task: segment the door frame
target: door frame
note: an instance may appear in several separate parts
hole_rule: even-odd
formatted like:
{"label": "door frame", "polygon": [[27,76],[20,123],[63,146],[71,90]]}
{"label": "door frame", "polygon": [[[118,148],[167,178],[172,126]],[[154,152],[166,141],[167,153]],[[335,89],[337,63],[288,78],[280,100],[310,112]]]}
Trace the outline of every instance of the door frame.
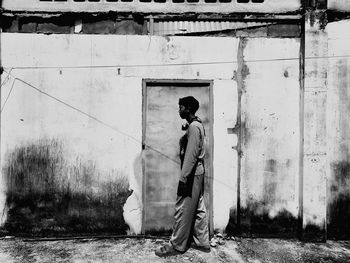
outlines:
{"label": "door frame", "polygon": [[[209,148],[210,155],[209,176],[209,197],[209,207],[207,208],[208,214],[209,232],[212,236],[214,232],[213,223],[213,160],[214,147],[213,124],[214,119],[213,100],[213,80],[184,79],[143,79],[142,82],[142,153],[145,148],[146,130],[146,126],[147,118],[146,114],[147,98],[147,87],[151,86],[162,85],[177,85],[181,87],[186,86],[196,86],[201,85],[209,87],[209,135],[208,135],[210,143]],[[146,198],[145,167],[145,161],[142,157],[142,201],[143,205],[142,210],[142,218],[141,233],[145,235],[145,202]]]}

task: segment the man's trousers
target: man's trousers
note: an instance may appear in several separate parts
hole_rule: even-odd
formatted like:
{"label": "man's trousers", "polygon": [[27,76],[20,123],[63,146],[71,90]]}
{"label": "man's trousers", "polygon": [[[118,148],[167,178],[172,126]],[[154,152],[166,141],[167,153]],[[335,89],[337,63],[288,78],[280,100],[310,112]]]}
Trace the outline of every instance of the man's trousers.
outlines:
{"label": "man's trousers", "polygon": [[194,178],[191,197],[185,196],[187,197],[177,196],[175,207],[173,233],[170,242],[175,250],[185,252],[192,241],[198,246],[202,246],[209,247],[209,236],[207,215],[203,196],[204,174],[201,175],[194,175]]}

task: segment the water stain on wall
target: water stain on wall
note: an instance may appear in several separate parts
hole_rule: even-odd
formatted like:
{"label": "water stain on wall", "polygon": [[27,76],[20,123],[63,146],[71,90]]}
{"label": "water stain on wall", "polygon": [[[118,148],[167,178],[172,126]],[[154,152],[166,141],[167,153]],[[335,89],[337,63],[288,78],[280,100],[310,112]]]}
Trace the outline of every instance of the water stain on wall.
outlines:
{"label": "water stain on wall", "polygon": [[93,161],[83,161],[78,158],[71,164],[65,158],[63,143],[57,140],[49,140],[45,139],[19,146],[6,154],[3,171],[6,181],[6,200],[7,220],[3,226],[3,230],[12,234],[44,236],[57,235],[73,235],[77,233],[102,233],[125,234],[128,228],[123,217],[123,206],[132,192],[129,188],[128,177],[117,171],[104,172],[98,169]]}
{"label": "water stain on wall", "polygon": [[271,211],[275,205],[283,201],[278,194],[278,185],[285,180],[285,175],[280,171],[284,171],[286,167],[290,167],[291,161],[289,158],[284,162],[279,162],[273,159],[269,159],[265,161],[263,177],[263,194],[260,200],[255,200],[253,196],[248,198],[246,207],[241,207],[238,213],[235,209],[231,209],[228,223],[225,230],[230,235],[254,236],[267,237],[279,237],[292,238],[296,237],[298,228],[297,227],[298,219],[286,209],[282,209],[275,215],[271,215]]}
{"label": "water stain on wall", "polygon": [[327,220],[328,218],[327,232],[329,238],[344,239],[349,239],[350,235],[350,224],[349,226],[350,218],[350,162],[344,161],[339,161],[331,164],[331,170],[333,180],[330,181],[329,190],[329,199],[331,199],[328,203],[328,207]]}
{"label": "water stain on wall", "polygon": [[265,209],[261,212],[258,213],[257,211],[261,211],[261,207],[264,207],[264,203],[255,201],[256,202],[249,202],[246,208],[241,208],[241,226],[242,232],[244,236],[278,237],[291,238],[296,237],[297,231],[297,218],[285,209],[280,210],[277,215],[273,216],[269,216],[269,210]]}
{"label": "water stain on wall", "polygon": [[263,198],[263,203],[266,205],[273,205],[276,201],[277,181],[277,161],[273,159],[270,159],[265,162],[265,167],[263,177],[263,185],[264,189]]}
{"label": "water stain on wall", "polygon": [[337,118],[335,123],[335,127],[331,128],[333,133],[331,144],[330,142],[332,153],[330,163],[330,174],[327,189],[327,232],[329,238],[340,239],[349,239],[350,237],[350,180],[350,156],[349,131],[350,95],[349,72],[349,64],[347,58],[343,58],[336,61],[334,68],[334,90],[336,98],[334,108]]}
{"label": "water stain on wall", "polygon": [[225,232],[229,235],[237,235],[241,234],[239,226],[237,220],[237,210],[233,208],[230,209],[229,217],[229,221],[225,229]]}
{"label": "water stain on wall", "polygon": [[307,225],[303,227],[302,239],[303,241],[320,242],[325,242],[326,240],[326,227],[323,225],[319,226],[314,224],[307,224]]}

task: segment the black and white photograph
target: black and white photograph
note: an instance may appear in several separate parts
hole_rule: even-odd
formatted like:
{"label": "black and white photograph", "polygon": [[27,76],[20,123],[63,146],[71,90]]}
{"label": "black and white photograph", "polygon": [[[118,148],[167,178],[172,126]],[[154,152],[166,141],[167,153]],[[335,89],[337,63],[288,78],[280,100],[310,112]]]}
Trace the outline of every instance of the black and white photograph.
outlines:
{"label": "black and white photograph", "polygon": [[324,263],[350,263],[350,0],[0,0],[0,263]]}

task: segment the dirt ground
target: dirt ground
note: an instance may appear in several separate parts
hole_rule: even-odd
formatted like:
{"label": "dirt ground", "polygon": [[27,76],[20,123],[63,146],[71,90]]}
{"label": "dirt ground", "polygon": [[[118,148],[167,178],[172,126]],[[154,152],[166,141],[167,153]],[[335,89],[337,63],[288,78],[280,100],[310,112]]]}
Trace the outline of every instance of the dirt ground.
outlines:
{"label": "dirt ground", "polygon": [[280,263],[287,262],[309,262],[314,263],[331,262],[350,262],[350,241],[337,242],[333,241],[329,241],[326,243],[305,243],[294,240],[266,239],[246,239],[225,240],[225,244],[212,248],[210,254],[191,248],[185,253],[180,255],[164,258],[157,257],[154,253],[154,249],[158,247],[166,241],[159,239],[126,238],[122,239],[90,239],[43,241],[19,239],[20,238],[3,238],[0,242],[0,263],[55,262],[72,262],[76,263],[103,262],[134,263],[132,262],[159,263],[163,262],[172,263],[188,262],[201,263],[205,263],[228,262],[232,263],[239,262],[255,263],[272,262]]}

